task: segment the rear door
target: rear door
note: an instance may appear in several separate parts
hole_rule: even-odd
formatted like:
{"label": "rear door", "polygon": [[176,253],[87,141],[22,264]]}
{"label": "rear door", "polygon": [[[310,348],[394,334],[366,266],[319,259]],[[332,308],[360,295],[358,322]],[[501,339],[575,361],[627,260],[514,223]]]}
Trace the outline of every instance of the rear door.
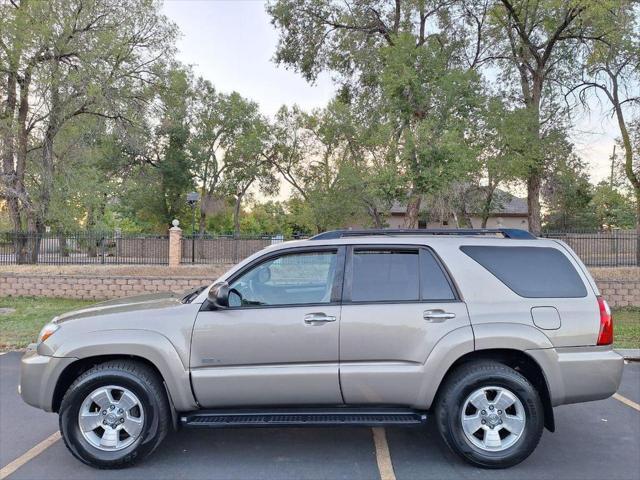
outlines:
{"label": "rear door", "polygon": [[357,404],[367,403],[386,404],[419,405],[420,388],[424,383],[424,363],[437,342],[447,333],[460,327],[470,325],[466,305],[461,301],[454,285],[441,262],[432,250],[423,246],[391,245],[357,245],[347,250],[340,337],[340,375],[342,391],[346,403]]}

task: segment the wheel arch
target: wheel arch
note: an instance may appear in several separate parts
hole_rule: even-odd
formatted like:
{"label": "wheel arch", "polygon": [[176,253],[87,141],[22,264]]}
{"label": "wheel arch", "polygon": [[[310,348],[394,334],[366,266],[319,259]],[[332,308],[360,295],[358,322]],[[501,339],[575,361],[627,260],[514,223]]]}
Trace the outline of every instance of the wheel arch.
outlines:
{"label": "wheel arch", "polygon": [[192,392],[189,371],[185,367],[176,350],[167,338],[158,333],[142,330],[114,330],[93,332],[73,337],[71,341],[63,343],[55,352],[55,356],[77,358],[74,362],[68,365],[59,376],[53,389],[52,408],[56,412],[62,397],[75,378],[85,370],[96,364],[115,359],[129,359],[138,361],[151,367],[159,376],[166,388],[170,402],[177,411],[189,411],[198,407]]}
{"label": "wheel arch", "polygon": [[464,355],[459,358],[450,366],[440,384],[435,398],[436,402],[440,393],[448,378],[453,372],[461,366],[472,362],[489,360],[501,363],[517,371],[525,377],[536,389],[540,395],[544,411],[544,418],[545,428],[552,432],[555,432],[555,422],[552,404],[547,380],[543,370],[536,360],[525,352],[521,350],[502,348],[475,350]]}

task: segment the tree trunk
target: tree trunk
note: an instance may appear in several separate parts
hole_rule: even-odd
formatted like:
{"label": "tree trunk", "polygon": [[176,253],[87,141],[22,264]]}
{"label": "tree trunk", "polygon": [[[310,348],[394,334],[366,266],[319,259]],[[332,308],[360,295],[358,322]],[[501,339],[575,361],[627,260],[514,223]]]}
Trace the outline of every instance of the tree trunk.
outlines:
{"label": "tree trunk", "polygon": [[368,205],[367,209],[369,214],[373,221],[375,229],[380,229],[384,228],[384,224],[383,223],[381,214],[377,207],[374,205]]}
{"label": "tree trunk", "polygon": [[95,219],[94,210],[92,206],[87,207],[86,233],[87,251],[87,256],[93,258],[97,257],[97,241],[94,235],[95,231]]}
{"label": "tree trunk", "polygon": [[541,181],[542,181],[541,176],[538,172],[532,172],[527,179],[527,195],[528,215],[529,231],[535,235],[539,235],[541,231],[540,201]]}
{"label": "tree trunk", "polygon": [[409,200],[406,208],[406,212],[404,222],[404,228],[410,229],[414,229],[418,227],[418,221],[419,213],[422,197],[419,195],[413,195]]}
{"label": "tree trunk", "polygon": [[481,228],[483,229],[487,228],[487,223],[491,213],[491,208],[495,191],[495,188],[491,188],[491,183],[487,189],[487,193],[481,214]]}
{"label": "tree trunk", "polygon": [[61,233],[58,237],[58,245],[59,255],[62,257],[69,257],[69,251],[67,243],[67,238],[65,234]]}
{"label": "tree trunk", "polygon": [[241,205],[243,194],[238,194],[236,197],[236,201],[235,203],[233,216],[234,232],[234,238],[237,239],[240,237],[240,219]]}

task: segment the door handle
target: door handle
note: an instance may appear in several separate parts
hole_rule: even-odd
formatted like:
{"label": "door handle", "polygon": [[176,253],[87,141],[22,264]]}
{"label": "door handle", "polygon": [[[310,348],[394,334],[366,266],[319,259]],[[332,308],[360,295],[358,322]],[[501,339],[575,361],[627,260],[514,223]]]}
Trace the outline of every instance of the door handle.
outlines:
{"label": "door handle", "polygon": [[304,320],[305,324],[312,325],[321,325],[326,323],[335,322],[337,317],[327,315],[321,312],[316,313],[309,313],[304,316]]}
{"label": "door handle", "polygon": [[456,314],[451,312],[446,312],[441,309],[435,309],[433,310],[426,310],[423,314],[423,318],[428,321],[435,322],[442,322],[448,319],[456,318]]}

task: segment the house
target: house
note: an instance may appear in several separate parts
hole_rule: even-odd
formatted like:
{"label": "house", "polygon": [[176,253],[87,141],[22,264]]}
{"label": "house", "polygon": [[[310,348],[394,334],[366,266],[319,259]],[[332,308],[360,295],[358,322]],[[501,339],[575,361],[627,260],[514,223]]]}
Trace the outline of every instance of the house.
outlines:
{"label": "house", "polygon": [[[528,229],[528,209],[527,200],[498,189],[495,194],[496,199],[485,228],[513,228]],[[458,224],[452,213],[441,219],[434,213],[429,211],[429,205],[422,201],[418,228],[457,228]],[[407,206],[397,201],[391,208],[386,219],[389,228],[403,228]],[[482,219],[480,213],[469,213],[468,217],[471,221],[473,228],[482,228]]]}

